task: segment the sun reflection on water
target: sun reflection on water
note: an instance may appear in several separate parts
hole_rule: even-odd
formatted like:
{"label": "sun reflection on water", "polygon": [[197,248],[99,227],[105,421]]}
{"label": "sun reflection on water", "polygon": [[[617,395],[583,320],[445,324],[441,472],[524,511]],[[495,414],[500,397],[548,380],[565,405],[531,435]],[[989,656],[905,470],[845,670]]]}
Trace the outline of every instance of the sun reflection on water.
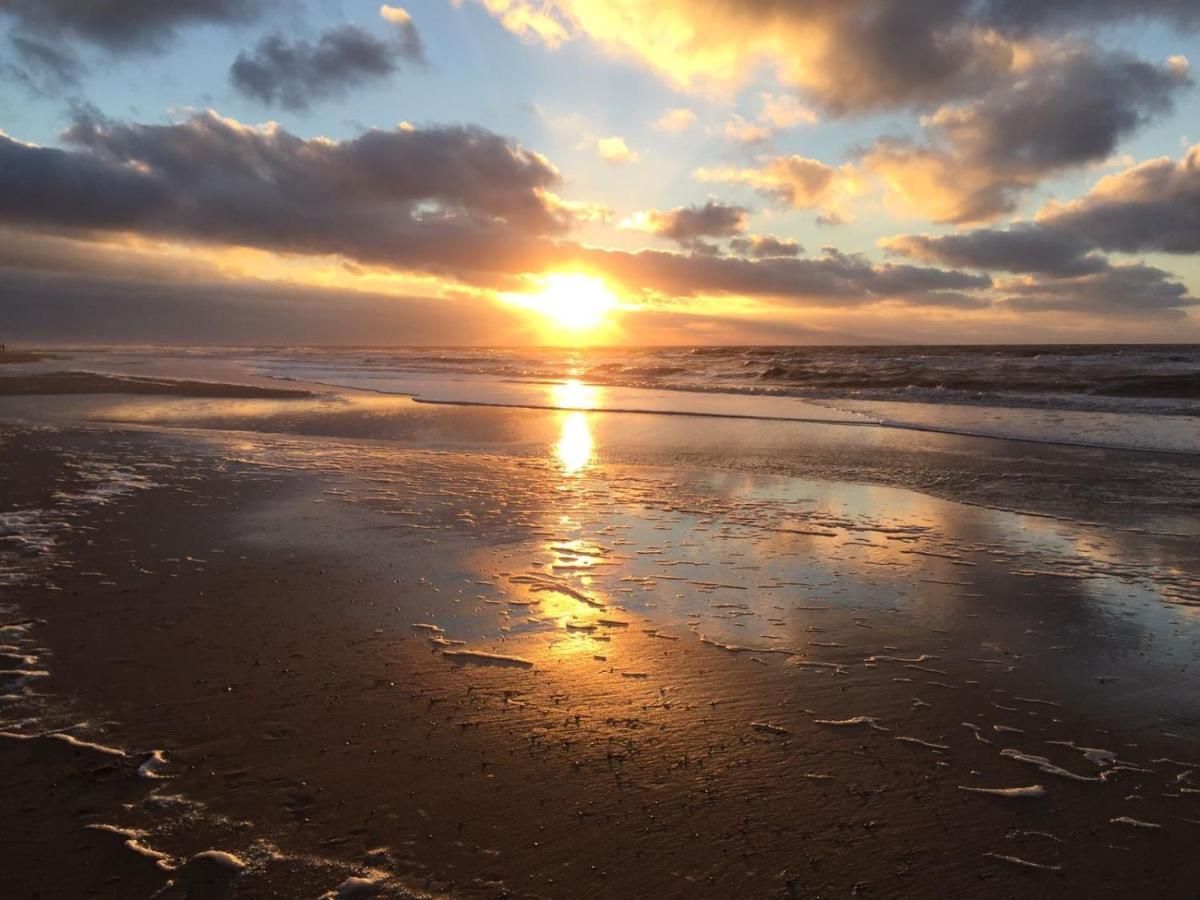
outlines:
{"label": "sun reflection on water", "polygon": [[571,379],[550,386],[551,403],[556,407],[567,409],[593,409],[598,405],[600,390],[597,386],[584,383],[576,379]]}
{"label": "sun reflection on water", "polygon": [[582,412],[570,412],[563,414],[560,437],[555,447],[555,454],[565,473],[569,475],[579,474],[591,461],[594,446],[587,415]]}

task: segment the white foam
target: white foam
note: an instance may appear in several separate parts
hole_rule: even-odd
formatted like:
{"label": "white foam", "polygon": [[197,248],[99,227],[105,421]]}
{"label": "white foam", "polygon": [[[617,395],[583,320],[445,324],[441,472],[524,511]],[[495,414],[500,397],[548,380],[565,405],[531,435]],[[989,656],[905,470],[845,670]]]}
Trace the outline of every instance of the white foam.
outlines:
{"label": "white foam", "polygon": [[984,856],[990,858],[1006,862],[1015,865],[1031,869],[1056,872],[1061,871],[1062,866],[1058,865],[1042,864],[1011,855],[986,852]]}
{"label": "white foam", "polygon": [[173,871],[176,867],[171,857],[167,854],[156,850],[140,841],[145,837],[145,832],[137,829],[127,828],[106,823],[93,823],[86,826],[90,830],[100,831],[113,834],[125,839],[124,844],[127,848],[142,856],[152,860],[164,871]]}
{"label": "white foam", "polygon": [[1022,763],[1036,766],[1042,772],[1071,780],[1086,782],[1099,782],[1105,779],[1098,777],[1083,776],[1057,766],[1045,757],[1027,754],[1012,748],[1001,749],[1001,755]]}
{"label": "white foam", "polygon": [[873,655],[865,659],[864,662],[868,663],[885,662],[883,661],[914,665],[938,659],[941,657],[928,654],[922,654],[912,658],[886,655]]}
{"label": "white foam", "polygon": [[211,862],[223,868],[235,871],[240,871],[246,868],[248,864],[240,857],[226,851],[211,849],[194,854],[190,859],[194,861]]}
{"label": "white foam", "polygon": [[1110,819],[1111,823],[1139,829],[1157,830],[1164,827],[1160,824],[1136,819],[1126,816],[1121,816]]}
{"label": "white foam", "polygon": [[46,735],[48,738],[61,741],[79,749],[85,749],[111,756],[126,757],[125,751],[120,749],[80,739],[68,734],[57,732]]}
{"label": "white foam", "polygon": [[384,888],[386,877],[383,873],[374,873],[369,876],[352,876],[343,881],[335,890],[324,895],[323,900],[358,900],[358,898],[377,896]]}
{"label": "white foam", "polygon": [[505,666],[525,668],[532,668],[534,663],[521,657],[490,653],[482,651],[466,650],[443,650],[441,654],[452,662],[459,662],[473,664]]}
{"label": "white foam", "polygon": [[1065,741],[1049,740],[1048,744],[1067,747],[1079,751],[1090,762],[1101,767],[1114,765],[1117,761],[1117,753],[1101,748],[1093,748],[1080,746],[1071,741]]}
{"label": "white foam", "polygon": [[154,750],[144,762],[138,767],[138,774],[142,777],[150,779],[163,779],[169,777],[161,773],[168,764],[164,751],[160,750]]}
{"label": "white foam", "polygon": [[876,718],[869,716],[857,716],[839,720],[816,719],[813,723],[817,724],[836,727],[853,727],[866,725],[875,730],[887,732],[891,729],[880,726]]}
{"label": "white foam", "polygon": [[959,790],[967,792],[1010,798],[1036,798],[1045,796],[1046,792],[1044,786],[1036,784],[1022,787],[1004,788],[991,788],[968,786],[959,786]]}

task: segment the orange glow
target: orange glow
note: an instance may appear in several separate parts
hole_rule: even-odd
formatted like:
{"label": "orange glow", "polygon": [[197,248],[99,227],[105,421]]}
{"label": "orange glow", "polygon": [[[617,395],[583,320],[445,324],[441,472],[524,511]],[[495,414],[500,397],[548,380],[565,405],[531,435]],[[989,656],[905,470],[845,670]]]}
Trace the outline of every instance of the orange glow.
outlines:
{"label": "orange glow", "polygon": [[550,273],[536,278],[540,290],[531,294],[509,294],[501,296],[504,302],[530,310],[541,315],[557,334],[575,339],[583,338],[609,324],[611,315],[619,306],[618,300],[600,277],[579,273]]}

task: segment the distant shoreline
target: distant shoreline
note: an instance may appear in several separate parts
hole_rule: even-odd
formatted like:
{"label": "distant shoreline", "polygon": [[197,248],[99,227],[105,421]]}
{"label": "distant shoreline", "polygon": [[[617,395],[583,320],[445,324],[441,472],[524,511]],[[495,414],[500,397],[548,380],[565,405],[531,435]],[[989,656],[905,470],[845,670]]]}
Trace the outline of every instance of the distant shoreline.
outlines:
{"label": "distant shoreline", "polygon": [[60,395],[65,394],[134,394],[167,395],[186,397],[279,399],[312,397],[312,392],[296,389],[270,388],[230,383],[107,375],[94,373],[65,371],[33,375],[0,376],[0,396]]}
{"label": "distant shoreline", "polygon": [[40,362],[49,359],[60,358],[53,355],[26,351],[0,351],[0,365]]}

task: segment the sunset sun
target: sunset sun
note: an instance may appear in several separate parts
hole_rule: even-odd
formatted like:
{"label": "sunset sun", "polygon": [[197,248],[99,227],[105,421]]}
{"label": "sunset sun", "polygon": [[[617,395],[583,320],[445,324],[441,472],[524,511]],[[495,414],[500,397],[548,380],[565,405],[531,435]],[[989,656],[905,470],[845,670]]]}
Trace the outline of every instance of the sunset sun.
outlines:
{"label": "sunset sun", "polygon": [[529,309],[545,319],[555,330],[571,337],[584,337],[609,323],[612,315],[619,305],[617,298],[600,277],[579,273],[551,273],[538,278],[539,290],[531,294],[511,295],[507,298],[510,303]]}

